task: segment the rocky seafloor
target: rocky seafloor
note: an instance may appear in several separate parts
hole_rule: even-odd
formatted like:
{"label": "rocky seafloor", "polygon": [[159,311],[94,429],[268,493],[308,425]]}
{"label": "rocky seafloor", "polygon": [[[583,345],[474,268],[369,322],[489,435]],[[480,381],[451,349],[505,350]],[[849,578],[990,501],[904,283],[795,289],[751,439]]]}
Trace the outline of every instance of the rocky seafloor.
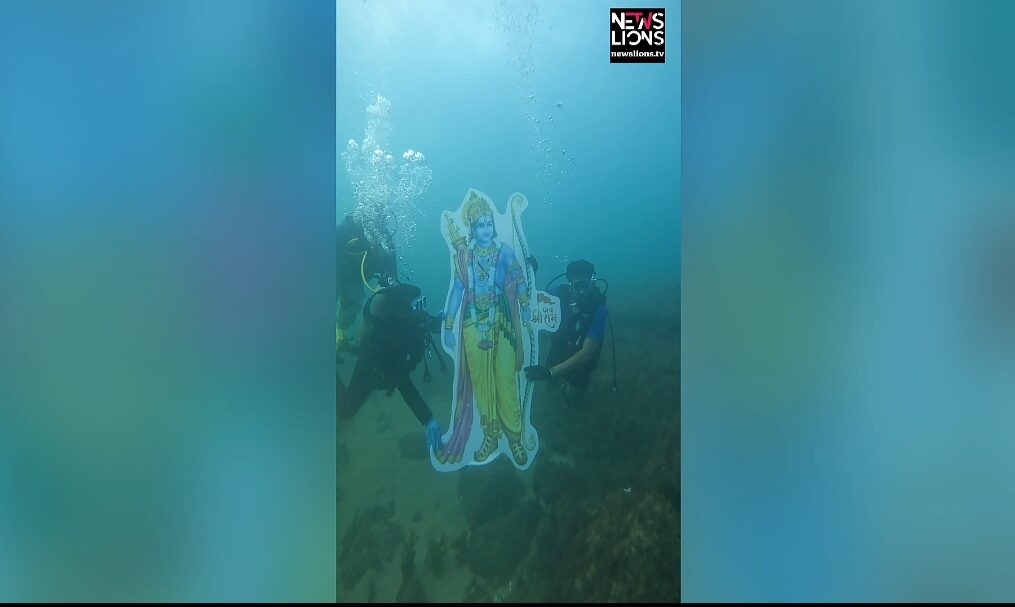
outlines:
{"label": "rocky seafloor", "polygon": [[[505,602],[678,602],[680,598],[679,314],[629,311],[614,309],[619,392],[611,392],[612,364],[609,339],[583,405],[570,405],[552,386],[540,386],[534,397],[532,421],[540,436],[540,450],[531,469],[521,473],[503,457],[486,466],[441,476],[429,467],[414,420],[407,420],[399,397],[381,397],[371,421],[357,421],[357,428],[340,429],[339,501],[339,600]],[[387,466],[342,444],[348,442],[378,447],[381,458],[394,458]],[[429,402],[448,392],[451,382],[445,379],[426,394]],[[361,432],[377,432],[368,443]]]}

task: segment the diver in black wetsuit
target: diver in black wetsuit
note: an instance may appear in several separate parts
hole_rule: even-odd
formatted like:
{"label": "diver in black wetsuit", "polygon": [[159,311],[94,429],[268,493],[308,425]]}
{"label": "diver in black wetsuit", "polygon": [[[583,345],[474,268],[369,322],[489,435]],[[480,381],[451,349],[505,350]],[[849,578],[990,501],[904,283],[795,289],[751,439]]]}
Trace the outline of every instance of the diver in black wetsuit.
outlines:
{"label": "diver in black wetsuit", "polygon": [[373,390],[397,388],[413,413],[424,427],[428,447],[437,452],[441,447],[442,429],[410,378],[410,373],[419,364],[428,348],[435,352],[431,334],[440,332],[441,320],[422,309],[425,304],[418,288],[406,283],[380,289],[370,296],[363,308],[364,326],[358,349],[358,359],[348,388],[337,378],[337,413],[340,420],[349,419],[356,414]]}
{"label": "diver in black wetsuit", "polygon": [[559,328],[551,337],[550,350],[545,363],[524,368],[526,376],[530,381],[563,380],[567,388],[564,395],[571,404],[581,403],[590,383],[592,373],[598,366],[609,315],[605,295],[596,287],[595,269],[592,263],[585,260],[576,260],[568,265],[565,273],[568,282],[552,289],[550,293],[560,298],[562,316]]}
{"label": "diver in black wetsuit", "polygon": [[397,281],[397,267],[390,233],[382,231],[380,235],[386,245],[369,241],[365,236],[363,226],[351,214],[347,214],[337,226],[336,272],[337,316],[336,350],[339,352],[351,350],[347,333],[363,305],[365,284],[372,278],[376,277],[381,286],[387,286]]}

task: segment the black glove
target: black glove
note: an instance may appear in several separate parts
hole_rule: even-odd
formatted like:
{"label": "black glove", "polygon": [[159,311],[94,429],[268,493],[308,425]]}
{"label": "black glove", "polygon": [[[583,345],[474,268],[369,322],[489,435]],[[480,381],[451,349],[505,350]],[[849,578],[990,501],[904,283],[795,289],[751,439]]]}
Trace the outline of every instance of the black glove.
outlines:
{"label": "black glove", "polygon": [[543,381],[552,379],[552,373],[549,367],[542,365],[528,366],[524,370],[527,380],[532,381]]}

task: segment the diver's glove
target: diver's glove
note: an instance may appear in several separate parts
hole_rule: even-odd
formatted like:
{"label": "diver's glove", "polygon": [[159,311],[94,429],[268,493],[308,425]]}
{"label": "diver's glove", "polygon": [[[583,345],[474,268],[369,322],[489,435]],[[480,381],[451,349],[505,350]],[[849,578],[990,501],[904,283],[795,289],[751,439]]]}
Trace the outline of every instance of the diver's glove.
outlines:
{"label": "diver's glove", "polygon": [[527,366],[524,370],[527,380],[532,381],[543,381],[552,379],[552,373],[550,368],[544,365]]}
{"label": "diver's glove", "polygon": [[441,427],[435,418],[431,418],[427,424],[425,429],[427,448],[435,453],[440,451],[442,447],[441,437],[442,433]]}

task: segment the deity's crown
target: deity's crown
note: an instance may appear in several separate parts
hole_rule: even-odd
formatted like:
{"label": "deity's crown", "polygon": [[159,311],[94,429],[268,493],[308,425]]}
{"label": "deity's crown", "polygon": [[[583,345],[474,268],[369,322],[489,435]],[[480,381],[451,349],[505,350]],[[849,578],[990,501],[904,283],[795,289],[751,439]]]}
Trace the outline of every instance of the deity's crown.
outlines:
{"label": "deity's crown", "polygon": [[493,215],[493,210],[489,203],[482,197],[473,191],[464,205],[462,212],[462,219],[465,226],[469,227],[480,217]]}

